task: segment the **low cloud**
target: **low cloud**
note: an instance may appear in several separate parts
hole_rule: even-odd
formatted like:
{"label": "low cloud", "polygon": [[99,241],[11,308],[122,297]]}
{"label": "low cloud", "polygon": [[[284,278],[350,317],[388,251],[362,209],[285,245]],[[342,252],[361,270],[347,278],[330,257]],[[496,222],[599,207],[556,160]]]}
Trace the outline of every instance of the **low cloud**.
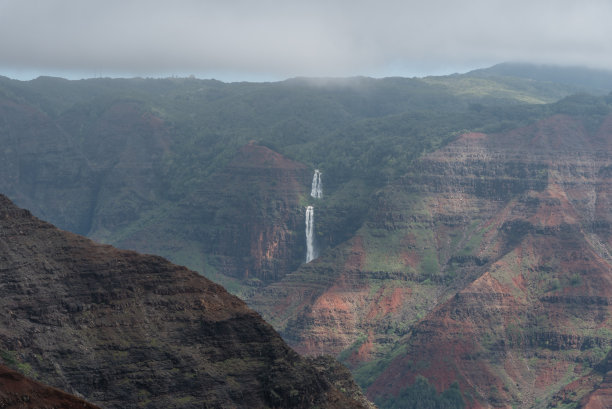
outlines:
{"label": "low cloud", "polygon": [[481,0],[462,2],[448,0],[416,1],[313,1],[305,2],[261,0],[209,1],[150,1],[0,0],[0,69],[52,72],[65,71],[107,74],[122,73],[145,76],[173,73],[255,75],[282,78],[296,76],[403,75],[475,67],[505,61],[523,61],[585,66],[612,69],[612,27],[609,23],[612,5],[606,1]]}

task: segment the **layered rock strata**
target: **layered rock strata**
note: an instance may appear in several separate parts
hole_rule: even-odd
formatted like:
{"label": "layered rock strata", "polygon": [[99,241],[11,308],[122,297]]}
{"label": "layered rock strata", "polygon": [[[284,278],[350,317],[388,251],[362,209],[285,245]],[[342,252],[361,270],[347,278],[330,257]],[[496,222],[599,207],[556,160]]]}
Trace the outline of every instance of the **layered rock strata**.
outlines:
{"label": "layered rock strata", "polygon": [[107,408],[228,407],[317,407],[339,408],[364,406],[346,394],[359,394],[357,389],[342,394],[319,370],[288,347],[267,323],[240,300],[198,274],[154,256],[145,256],[129,251],[119,251],[108,245],[98,245],[83,237],[59,230],[16,207],[2,195],[0,205],[0,350],[16,364],[44,382],[78,395]]}
{"label": "layered rock strata", "polygon": [[[254,285],[276,281],[299,266],[305,256],[304,221],[304,208],[299,202],[306,196],[310,170],[304,165],[289,159],[266,147],[254,144],[249,144],[240,148],[226,166],[218,170],[190,195],[171,207],[154,223],[148,223],[142,228],[134,228],[115,243],[121,247],[168,256],[176,261],[193,267],[207,275],[223,281],[229,278]],[[159,238],[166,236],[172,237],[171,242]]]}
{"label": "layered rock strata", "polygon": [[354,238],[325,259],[301,269],[254,297],[252,301],[298,350],[307,353],[340,353],[373,398],[397,394],[420,374],[426,376],[441,391],[457,380],[470,407],[531,407],[550,398],[565,385],[589,372],[612,346],[612,326],[610,304],[612,297],[612,242],[610,193],[612,189],[612,117],[608,116],[594,126],[575,117],[556,115],[527,127],[496,135],[467,133],[440,150],[421,158],[401,181],[379,192],[377,208]]}

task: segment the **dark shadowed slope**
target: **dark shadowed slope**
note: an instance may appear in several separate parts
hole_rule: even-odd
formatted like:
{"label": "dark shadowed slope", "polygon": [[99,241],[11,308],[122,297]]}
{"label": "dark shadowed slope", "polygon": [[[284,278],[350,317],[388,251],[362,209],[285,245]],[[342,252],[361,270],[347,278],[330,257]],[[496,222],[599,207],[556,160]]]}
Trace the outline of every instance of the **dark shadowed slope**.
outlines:
{"label": "dark shadowed slope", "polygon": [[336,389],[326,377],[308,361],[289,348],[269,325],[237,298],[229,294],[221,287],[185,268],[174,265],[159,257],[145,256],[104,245],[98,245],[83,237],[62,231],[18,208],[2,195],[0,203],[0,348],[3,357],[31,376],[109,408],[228,407],[317,407],[339,408],[364,406]]}

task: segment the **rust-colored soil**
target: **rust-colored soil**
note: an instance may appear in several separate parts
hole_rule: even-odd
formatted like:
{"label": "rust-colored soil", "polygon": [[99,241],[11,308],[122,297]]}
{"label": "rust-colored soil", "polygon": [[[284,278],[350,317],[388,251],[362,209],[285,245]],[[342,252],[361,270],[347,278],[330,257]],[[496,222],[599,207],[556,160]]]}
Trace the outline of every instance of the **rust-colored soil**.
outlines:
{"label": "rust-colored soil", "polygon": [[46,386],[38,382],[33,381],[14,371],[0,364],[0,407],[8,409],[49,409],[53,408],[70,409],[96,409],[98,407],[74,396],[68,394],[57,389]]}

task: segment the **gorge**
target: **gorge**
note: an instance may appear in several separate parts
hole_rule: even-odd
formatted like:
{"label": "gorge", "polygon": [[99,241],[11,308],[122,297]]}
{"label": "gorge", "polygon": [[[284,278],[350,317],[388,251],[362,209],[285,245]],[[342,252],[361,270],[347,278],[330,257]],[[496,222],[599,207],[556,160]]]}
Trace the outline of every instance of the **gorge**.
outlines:
{"label": "gorge", "polygon": [[[415,395],[414,384],[430,392],[429,401],[470,408],[579,408],[605,400],[612,339],[612,212],[612,98],[608,88],[537,79],[510,65],[446,77],[318,80],[298,78],[277,83],[233,84],[184,78],[66,81],[49,77],[23,83],[0,77],[0,190],[18,205],[66,230],[106,243],[102,246],[47,225],[3,198],[2,319],[0,337],[4,363],[105,407],[122,407],[120,402],[153,407],[193,407],[208,401],[212,406],[335,407],[367,404],[341,366],[329,358],[306,358],[330,353],[349,368],[358,384],[381,409],[404,406]],[[198,274],[220,283],[255,310]],[[154,256],[139,256],[132,251],[156,254],[191,270]]]}

